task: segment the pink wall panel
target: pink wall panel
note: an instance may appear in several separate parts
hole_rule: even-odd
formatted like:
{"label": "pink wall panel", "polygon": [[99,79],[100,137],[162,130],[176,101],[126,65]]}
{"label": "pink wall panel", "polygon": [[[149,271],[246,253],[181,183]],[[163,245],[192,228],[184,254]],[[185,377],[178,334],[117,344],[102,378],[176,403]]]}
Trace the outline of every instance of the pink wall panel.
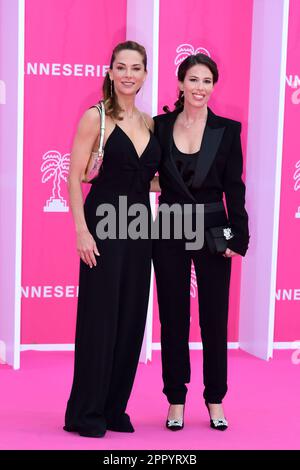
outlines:
{"label": "pink wall panel", "polygon": [[276,297],[275,334],[275,341],[300,341],[300,256],[299,251],[300,229],[300,165],[299,142],[300,110],[300,84],[299,51],[300,11],[300,4],[298,0],[290,0],[287,59],[286,82],[285,113],[283,147],[283,155],[281,189],[279,235]]}
{"label": "pink wall panel", "polygon": [[[188,53],[207,52],[218,64],[220,76],[210,103],[212,110],[217,114],[241,121],[243,125],[242,139],[243,149],[246,150],[248,104],[249,98],[250,59],[252,17],[252,0],[217,0],[210,2],[203,0],[188,0],[184,2],[178,0],[160,2],[159,76],[159,112],[162,112],[162,106],[168,104],[171,108],[176,98],[177,89],[176,70],[177,65],[182,58],[186,57]],[[229,341],[237,341],[239,304],[240,274],[241,264],[240,259],[235,259],[233,265],[230,304]],[[200,340],[197,306],[197,289],[191,288],[191,328],[190,341],[196,341]],[[155,292],[154,331],[153,341],[159,341],[159,326],[156,297]]]}
{"label": "pink wall panel", "polygon": [[72,343],[74,339],[79,261],[76,250],[73,224],[67,200],[66,177],[72,141],[78,120],[85,109],[99,100],[103,77],[110,59],[112,48],[120,41],[125,40],[126,26],[126,0],[87,0],[83,3],[66,0],[26,0],[25,39],[25,94],[24,191],[22,298],[22,343]]}

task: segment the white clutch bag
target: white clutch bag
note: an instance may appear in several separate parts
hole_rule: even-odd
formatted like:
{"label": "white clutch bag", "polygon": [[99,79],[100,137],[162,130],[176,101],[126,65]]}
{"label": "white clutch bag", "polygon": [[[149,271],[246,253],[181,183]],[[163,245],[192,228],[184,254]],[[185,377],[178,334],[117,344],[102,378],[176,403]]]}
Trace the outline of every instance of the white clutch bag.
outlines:
{"label": "white clutch bag", "polygon": [[88,183],[92,183],[98,176],[101,166],[103,162],[104,150],[104,144],[105,122],[105,108],[102,100],[99,103],[93,106],[98,110],[100,118],[100,128],[99,145],[96,151],[92,151],[81,182]]}

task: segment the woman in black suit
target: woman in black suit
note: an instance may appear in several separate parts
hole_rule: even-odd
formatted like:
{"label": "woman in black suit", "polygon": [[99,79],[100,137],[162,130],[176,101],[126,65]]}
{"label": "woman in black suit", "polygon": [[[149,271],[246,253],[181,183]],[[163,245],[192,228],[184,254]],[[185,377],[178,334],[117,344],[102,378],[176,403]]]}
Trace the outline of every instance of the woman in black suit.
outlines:
{"label": "woman in black suit", "polygon": [[[204,230],[214,227],[230,226],[226,251],[216,254],[211,251],[206,241],[201,249],[193,250],[186,249],[184,238],[158,239],[154,244],[154,259],[161,327],[161,342],[164,391],[170,404],[166,425],[169,430],[183,429],[183,415],[187,389],[185,384],[190,381],[189,338],[190,312],[190,284],[191,262],[193,261],[197,277],[201,333],[203,348],[204,399],[209,412],[211,428],[225,430],[228,426],[221,404],[227,390],[227,328],[229,288],[232,256],[243,255],[247,252],[249,238],[247,213],[245,209],[245,186],[242,180],[243,161],[240,138],[241,124],[233,120],[217,116],[208,108],[207,104],[218,78],[217,64],[206,55],[198,54],[187,57],[181,64],[178,71],[179,97],[173,112],[168,112],[155,118],[155,132],[162,149],[162,158],[159,174],[159,183],[154,181],[152,189],[161,190],[159,204],[170,206],[175,203],[184,204],[204,204]],[[226,198],[227,214],[223,204],[223,193]]]}

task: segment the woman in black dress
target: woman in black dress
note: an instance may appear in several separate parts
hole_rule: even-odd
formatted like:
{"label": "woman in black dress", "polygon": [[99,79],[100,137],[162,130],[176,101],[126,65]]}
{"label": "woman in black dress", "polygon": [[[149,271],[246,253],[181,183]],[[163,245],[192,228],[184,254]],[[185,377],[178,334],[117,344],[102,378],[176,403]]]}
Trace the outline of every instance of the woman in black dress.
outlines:
{"label": "woman in black dress", "polygon": [[[228,426],[221,404],[227,390],[227,327],[231,258],[239,254],[244,256],[247,250],[249,237],[247,213],[245,209],[245,188],[242,178],[243,161],[240,141],[241,123],[218,116],[208,108],[207,104],[218,78],[218,70],[215,62],[204,54],[188,56],[181,64],[178,71],[179,98],[175,105],[175,111],[155,117],[155,133],[161,145],[162,157],[159,173],[160,205],[191,204],[194,209],[197,204],[204,204],[204,229],[228,226],[226,233],[228,239],[226,252],[213,255],[205,241],[202,249],[186,250],[186,239],[160,239],[154,242],[154,259],[161,327],[161,339],[164,391],[170,404],[166,427],[171,430],[183,429],[183,414],[187,390],[186,383],[190,382],[189,339],[190,311],[190,286],[191,264],[193,260],[197,277],[200,321],[203,351],[204,397],[209,412],[211,428],[225,430]],[[226,197],[227,215],[223,203],[223,193]]]}
{"label": "woman in black dress", "polygon": [[[118,45],[113,51],[109,71],[104,81],[103,90],[106,113],[105,146],[104,160],[98,177],[92,185],[84,204],[81,189],[81,181],[92,148],[97,146],[100,130],[99,113],[93,108],[85,112],[79,124],[73,147],[68,185],[77,238],[77,249],[81,258],[75,348],[75,362],[73,384],[65,416],[65,430],[89,437],[102,437],[107,430],[126,432],[134,432],[129,416],[125,412],[136,372],[144,331],[148,303],[151,267],[151,238],[133,239],[118,233],[119,215],[127,220],[124,205],[120,204],[120,196],[126,199],[127,207],[139,203],[151,214],[149,199],[150,182],[157,170],[160,158],[159,144],[152,133],[153,120],[135,107],[135,97],[147,76],[147,61],[145,49],[135,42],[128,41]],[[116,211],[117,235],[111,232],[109,238],[98,239],[97,225],[102,218],[95,214],[100,204],[108,204]],[[133,221],[133,216],[126,221]]]}

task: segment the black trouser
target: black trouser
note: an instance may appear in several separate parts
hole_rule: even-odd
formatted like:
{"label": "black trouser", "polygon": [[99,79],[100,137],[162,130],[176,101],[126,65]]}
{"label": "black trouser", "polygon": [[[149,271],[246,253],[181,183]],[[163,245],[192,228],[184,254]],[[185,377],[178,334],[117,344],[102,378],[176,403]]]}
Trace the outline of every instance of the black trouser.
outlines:
{"label": "black trouser", "polygon": [[184,404],[187,391],[186,383],[190,381],[189,337],[190,317],[190,288],[191,260],[194,264],[197,278],[201,333],[203,348],[204,399],[211,403],[221,403],[227,391],[227,330],[229,290],[231,266],[231,259],[218,255],[212,255],[205,245],[201,250],[193,251],[186,251],[184,240],[159,240],[154,242],[154,259],[161,327],[161,346],[164,390],[170,404]]}
{"label": "black trouser", "polygon": [[81,261],[80,270],[80,282],[76,331],[74,376],[72,389],[67,407],[65,421],[67,427],[74,430],[96,432],[106,431],[106,423],[114,422],[125,412],[137,368],[143,338],[147,312],[151,269],[151,242],[147,240],[129,240],[106,240],[97,244],[101,255],[97,259],[97,266],[91,269]]}

